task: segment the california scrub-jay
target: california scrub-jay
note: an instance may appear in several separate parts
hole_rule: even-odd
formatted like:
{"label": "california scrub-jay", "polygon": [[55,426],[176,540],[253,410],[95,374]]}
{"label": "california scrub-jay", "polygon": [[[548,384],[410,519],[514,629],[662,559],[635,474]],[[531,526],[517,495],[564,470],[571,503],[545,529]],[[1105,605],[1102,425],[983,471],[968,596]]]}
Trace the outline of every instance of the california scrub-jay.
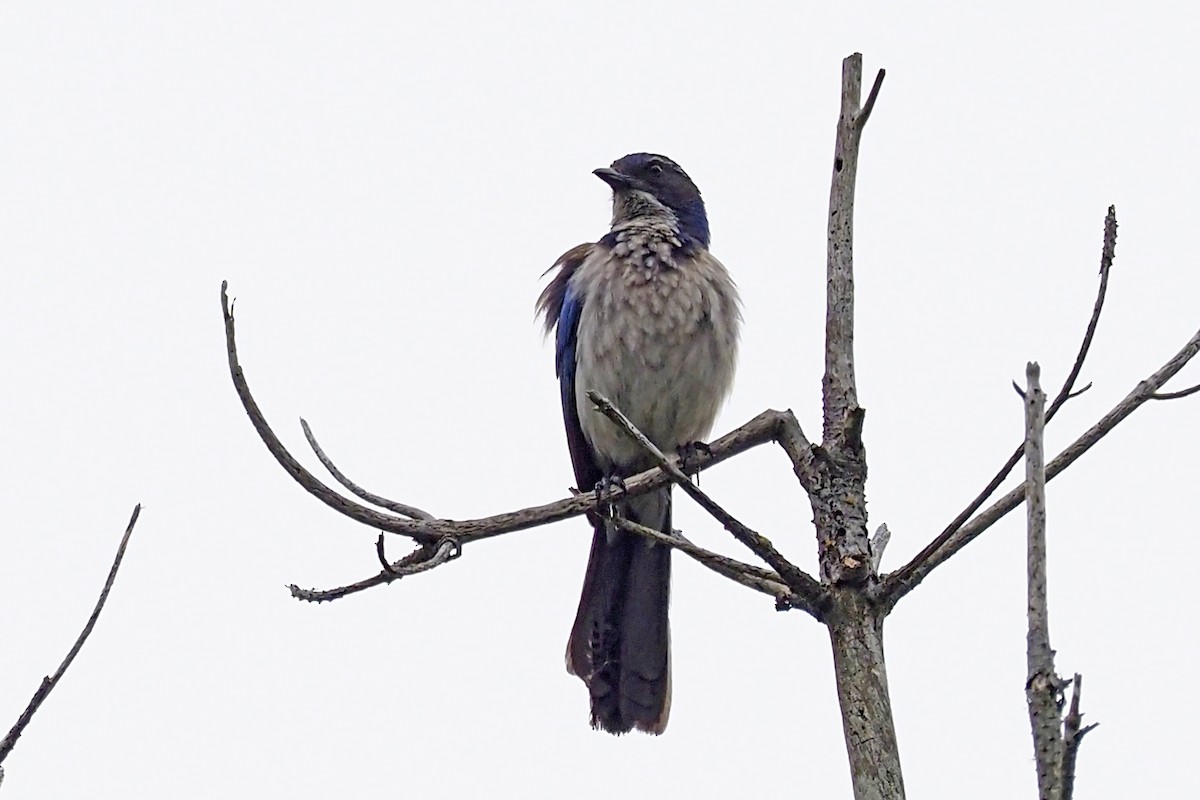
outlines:
{"label": "california scrub-jay", "polygon": [[[661,451],[672,452],[707,436],[733,381],[741,316],[737,290],[723,265],[709,253],[710,234],[704,204],[696,185],[674,161],[659,155],[638,152],[593,172],[613,189],[612,230],[599,241],[574,247],[556,262],[557,273],[537,301],[547,333],[556,328],[556,365],[569,450],[579,490],[589,491],[603,479],[627,477],[655,465],[643,449],[594,408],[586,393],[592,389],[609,398]],[[617,734],[636,729],[659,735],[667,725],[671,699],[668,608],[670,573],[670,548],[620,530],[595,513],[589,517],[595,531],[578,610],[566,651],[567,670],[582,679],[590,692],[592,726]],[[672,532],[670,486],[649,494],[617,501],[615,514],[668,534]]]}

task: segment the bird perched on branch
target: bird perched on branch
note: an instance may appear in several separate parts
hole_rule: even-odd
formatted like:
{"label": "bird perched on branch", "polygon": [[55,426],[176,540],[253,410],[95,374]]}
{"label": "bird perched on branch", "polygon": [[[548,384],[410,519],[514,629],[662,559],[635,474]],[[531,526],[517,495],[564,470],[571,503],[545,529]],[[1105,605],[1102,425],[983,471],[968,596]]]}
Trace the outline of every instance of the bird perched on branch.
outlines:
{"label": "bird perched on branch", "polygon": [[[608,398],[660,449],[669,453],[706,437],[733,381],[741,316],[736,288],[723,265],[709,253],[710,233],[704,204],[697,186],[675,162],[661,155],[637,153],[594,171],[614,192],[611,231],[598,241],[572,248],[556,262],[557,272],[536,303],[548,333],[556,330],[556,364],[568,444],[578,488],[587,492],[605,480],[625,478],[655,465],[652,457],[593,406],[586,393],[593,389]],[[588,516],[595,530],[580,602],[565,654],[568,671],[584,680],[590,695],[592,726],[618,735],[634,728],[657,735],[666,728],[671,700],[668,610],[670,573],[670,548],[616,528],[602,513]],[[618,500],[611,513],[668,534],[672,533],[670,486],[649,494]]]}

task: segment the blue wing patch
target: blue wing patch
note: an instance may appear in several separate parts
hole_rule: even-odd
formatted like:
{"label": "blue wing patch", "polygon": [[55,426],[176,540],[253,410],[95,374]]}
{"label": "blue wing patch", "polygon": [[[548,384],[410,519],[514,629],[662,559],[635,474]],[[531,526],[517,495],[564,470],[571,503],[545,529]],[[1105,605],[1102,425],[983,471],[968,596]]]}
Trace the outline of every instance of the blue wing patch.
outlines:
{"label": "blue wing patch", "polygon": [[538,299],[537,309],[544,317],[544,324],[547,334],[553,328],[555,332],[555,366],[560,385],[560,396],[569,450],[578,488],[582,491],[590,491],[602,476],[582,430],[575,401],[576,385],[576,350],[578,325],[585,298],[575,292],[569,279],[592,251],[593,244],[579,245],[565,254],[555,263],[559,270]]}

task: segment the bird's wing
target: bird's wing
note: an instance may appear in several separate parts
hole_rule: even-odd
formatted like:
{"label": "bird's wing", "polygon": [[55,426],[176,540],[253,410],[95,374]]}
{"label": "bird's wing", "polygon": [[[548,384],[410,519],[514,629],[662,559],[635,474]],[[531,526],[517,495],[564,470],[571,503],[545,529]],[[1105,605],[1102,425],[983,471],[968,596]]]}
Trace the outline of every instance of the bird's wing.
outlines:
{"label": "bird's wing", "polygon": [[575,401],[576,389],[576,351],[578,323],[585,299],[572,288],[570,279],[583,262],[594,252],[595,244],[583,244],[572,249],[559,258],[551,269],[557,268],[558,272],[542,292],[537,303],[537,311],[542,315],[546,334],[554,329],[556,341],[556,373],[559,379],[561,401],[568,445],[578,489],[584,492],[591,491],[603,475],[583,434]]}

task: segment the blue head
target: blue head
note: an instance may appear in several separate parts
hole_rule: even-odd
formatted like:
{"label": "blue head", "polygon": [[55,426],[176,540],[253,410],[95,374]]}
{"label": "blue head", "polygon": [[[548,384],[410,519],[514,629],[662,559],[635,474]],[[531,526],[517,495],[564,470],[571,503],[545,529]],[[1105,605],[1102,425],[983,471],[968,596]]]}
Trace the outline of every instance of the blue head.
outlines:
{"label": "blue head", "polygon": [[707,249],[710,242],[710,232],[703,201],[696,185],[677,163],[664,156],[637,152],[620,158],[609,167],[596,169],[594,173],[608,184],[614,191],[614,206],[618,219],[661,214],[664,208],[672,212],[678,223],[680,234]]}

